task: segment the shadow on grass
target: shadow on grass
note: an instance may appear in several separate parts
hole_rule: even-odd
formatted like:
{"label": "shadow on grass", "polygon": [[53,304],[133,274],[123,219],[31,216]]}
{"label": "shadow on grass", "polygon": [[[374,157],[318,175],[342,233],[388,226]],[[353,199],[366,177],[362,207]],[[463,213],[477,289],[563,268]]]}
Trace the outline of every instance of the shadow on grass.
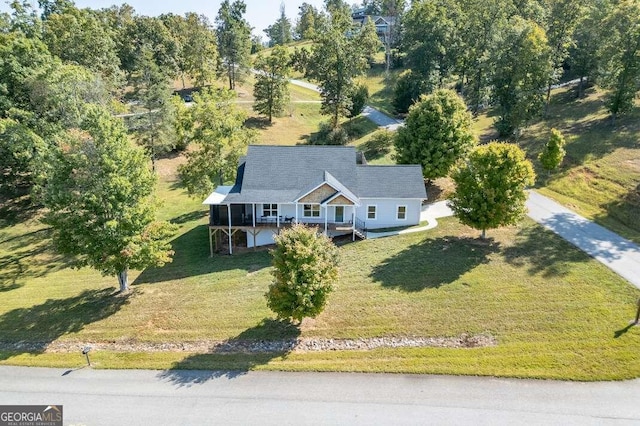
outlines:
{"label": "shadow on grass", "polygon": [[10,349],[11,353],[2,351],[0,359],[5,359],[17,353],[42,353],[50,343],[64,335],[81,331],[87,325],[102,320],[118,312],[122,306],[128,303],[128,296],[116,293],[112,287],[105,289],[86,290],[76,296],[65,299],[50,299],[39,305],[27,308],[18,308],[10,311],[0,316],[0,339],[5,345],[19,342],[21,346]]}
{"label": "shadow on grass", "polygon": [[148,268],[140,274],[132,285],[163,282],[224,271],[238,269],[253,272],[271,266],[271,257],[269,253],[264,251],[249,252],[232,256],[218,255],[210,258],[209,247],[209,241],[207,225],[199,225],[174,239],[171,243],[175,253],[172,262],[157,268]]}
{"label": "shadow on grass", "polygon": [[196,210],[191,212],[180,215],[171,219],[170,222],[173,224],[182,224],[196,220],[200,219],[207,216],[208,212],[205,210]]}
{"label": "shadow on grass", "polygon": [[0,292],[7,292],[21,287],[25,279],[42,277],[48,274],[67,267],[71,264],[72,260],[54,252],[49,239],[49,229],[42,229],[14,236],[0,242],[3,246],[3,250],[0,254]]}
{"label": "shadow on grass", "polygon": [[244,124],[247,128],[260,130],[264,130],[272,126],[273,122],[269,122],[268,118],[264,117],[250,117],[245,120]]}
{"label": "shadow on grass", "polygon": [[625,334],[632,328],[638,325],[634,322],[632,322],[623,328],[614,332],[614,338],[619,338]]}
{"label": "shadow on grass", "polygon": [[476,267],[489,261],[489,256],[499,250],[499,244],[490,239],[485,240],[468,238],[452,237],[443,237],[434,239],[428,239],[412,246],[383,261],[372,270],[371,277],[385,287],[393,287],[408,292],[416,292],[431,288],[437,288],[452,283]]}
{"label": "shadow on grass", "polygon": [[349,138],[353,140],[361,138],[365,136],[378,130],[378,126],[367,118],[360,115],[360,116],[353,118],[342,124],[343,128],[348,132]]}
{"label": "shadow on grass", "polygon": [[27,195],[20,195],[22,196],[10,197],[0,196],[0,228],[6,228],[28,220],[33,218],[39,210],[39,207],[32,204],[31,198]]}
{"label": "shadow on grass", "polygon": [[213,379],[222,377],[235,378],[243,375],[260,365],[266,364],[273,359],[286,356],[293,348],[300,333],[300,329],[289,322],[265,318],[257,325],[244,331],[237,336],[213,347],[208,354],[194,354],[176,363],[168,370],[161,373],[159,377],[179,386],[188,386],[196,384],[201,384]]}
{"label": "shadow on grass", "polygon": [[504,249],[503,254],[506,261],[513,266],[520,267],[528,266],[528,274],[533,275],[541,274],[546,278],[565,276],[571,272],[572,265],[579,262],[587,262],[590,258],[585,254],[577,250],[573,246],[551,232],[534,225],[520,230],[517,235],[514,245]]}
{"label": "shadow on grass", "polygon": [[390,153],[393,145],[393,138],[386,138],[382,136],[377,137],[377,135],[362,144],[357,148],[362,151],[366,159],[370,161],[379,159],[384,157]]}
{"label": "shadow on grass", "polygon": [[[636,188],[630,191],[623,197],[605,205],[606,214],[595,217],[595,221],[602,224],[606,227],[620,233],[637,244],[640,244],[640,223],[638,220],[638,213],[640,210],[640,184]],[[615,226],[618,223],[629,229],[620,229],[620,226]]]}

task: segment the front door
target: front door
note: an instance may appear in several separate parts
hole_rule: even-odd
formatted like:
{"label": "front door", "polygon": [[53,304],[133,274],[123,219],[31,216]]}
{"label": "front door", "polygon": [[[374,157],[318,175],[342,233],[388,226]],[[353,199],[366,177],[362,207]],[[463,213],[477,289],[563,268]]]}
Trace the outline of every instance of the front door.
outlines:
{"label": "front door", "polygon": [[344,207],[342,206],[336,206],[335,209],[335,222],[338,223],[343,223],[344,221]]}

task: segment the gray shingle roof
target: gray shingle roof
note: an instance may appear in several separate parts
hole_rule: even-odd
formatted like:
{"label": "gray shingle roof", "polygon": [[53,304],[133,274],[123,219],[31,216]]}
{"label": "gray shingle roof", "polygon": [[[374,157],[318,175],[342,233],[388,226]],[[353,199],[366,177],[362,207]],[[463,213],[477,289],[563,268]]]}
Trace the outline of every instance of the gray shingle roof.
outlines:
{"label": "gray shingle roof", "polygon": [[239,167],[239,175],[234,187],[226,198],[224,202],[237,203],[290,203],[325,181],[325,171],[356,196],[361,197],[386,198],[426,198],[420,166],[356,166],[356,151],[354,147],[316,146],[266,146],[250,145],[243,166]]}

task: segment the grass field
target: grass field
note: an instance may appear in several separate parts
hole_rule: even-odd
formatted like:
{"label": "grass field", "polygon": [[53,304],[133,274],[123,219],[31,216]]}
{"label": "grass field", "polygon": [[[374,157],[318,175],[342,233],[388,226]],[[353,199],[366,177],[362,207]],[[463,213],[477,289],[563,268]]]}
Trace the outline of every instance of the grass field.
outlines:
{"label": "grass field", "polygon": [[[92,359],[98,368],[205,368],[409,372],[557,378],[581,380],[618,379],[640,376],[640,328],[626,328],[634,313],[634,302],[640,293],[603,266],[532,223],[490,232],[490,241],[478,241],[478,234],[453,219],[443,220],[438,229],[424,233],[342,245],[341,277],[325,312],[315,319],[305,320],[299,329],[273,321],[263,296],[270,281],[270,257],[267,251],[209,258],[205,214],[199,200],[189,200],[177,185],[172,174],[181,157],[160,161],[160,198],[166,200],[160,216],[181,226],[173,243],[176,254],[173,264],[132,274],[133,292],[127,297],[114,296],[115,277],[103,277],[88,269],[75,270],[50,251],[46,230],[37,222],[37,214],[19,223],[4,220],[0,229],[0,260],[2,267],[0,294],[0,341],[60,342],[79,347],[85,342],[164,342],[263,339],[298,336],[303,337],[359,339],[386,336],[451,336],[483,334],[494,336],[498,346],[472,349],[408,348],[356,351],[305,352],[257,354],[131,353],[96,351]],[[84,361],[77,353],[15,352],[0,352],[0,364],[78,366]]]}
{"label": "grass field", "polygon": [[[640,107],[627,115],[619,118],[614,126],[605,108],[603,92],[591,88],[584,99],[576,99],[573,88],[555,90],[548,116],[526,128],[518,144],[524,148],[538,169],[538,187],[540,192],[555,199],[573,210],[640,244],[640,224],[638,220],[640,209]],[[540,169],[536,158],[549,136],[551,128],[556,128],[564,134],[567,142],[565,161],[559,170],[549,175]],[[493,116],[481,115],[476,122],[476,130],[481,136],[481,140],[486,141],[496,137],[496,133],[491,127]]]}

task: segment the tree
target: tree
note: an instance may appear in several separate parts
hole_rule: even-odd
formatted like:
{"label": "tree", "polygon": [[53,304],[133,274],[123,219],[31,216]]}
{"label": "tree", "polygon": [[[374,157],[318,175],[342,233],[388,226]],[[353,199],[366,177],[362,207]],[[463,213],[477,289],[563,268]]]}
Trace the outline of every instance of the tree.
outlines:
{"label": "tree", "polygon": [[404,127],[399,128],[395,139],[396,161],[400,164],[418,164],[422,166],[423,176],[430,181],[435,178],[447,176],[455,163],[465,156],[473,147],[477,143],[477,139],[472,130],[472,118],[463,101],[456,93],[450,90],[440,89],[431,95],[422,97],[419,102],[410,108]]}
{"label": "tree", "polygon": [[348,118],[354,118],[361,114],[369,98],[369,94],[367,86],[363,84],[358,84],[351,94],[351,100],[347,115]]}
{"label": "tree", "polygon": [[547,20],[547,28],[546,32],[551,52],[550,51],[553,72],[547,86],[545,108],[548,109],[551,95],[551,90],[552,84],[558,80],[561,74],[563,65],[568,56],[570,47],[573,43],[573,34],[579,22],[582,18],[586,10],[584,6],[585,0],[555,0],[551,2],[549,13]]}
{"label": "tree", "polygon": [[81,130],[69,131],[50,155],[42,192],[42,200],[47,211],[42,222],[52,226],[54,247],[62,254],[74,256],[77,267],[90,266],[105,275],[117,275],[121,292],[128,290],[128,270],[162,265],[171,261],[172,252],[168,238],[173,234],[173,227],[166,222],[155,221],[155,205],[152,198],[155,184],[155,177],[148,167],[144,153],[129,142],[124,125],[107,111],[94,106],[89,112]]}
{"label": "tree", "polygon": [[80,9],[69,5],[49,15],[44,23],[43,40],[47,45],[51,54],[57,56],[66,63],[72,63],[84,66],[101,75],[104,81],[108,82],[112,89],[119,88],[121,81],[120,61],[117,54],[114,32],[100,20],[95,12],[89,9]]}
{"label": "tree", "polygon": [[461,11],[459,5],[453,0],[429,1],[412,2],[411,7],[403,19],[402,48],[406,55],[405,60],[408,67],[415,73],[421,76],[424,80],[429,79],[437,81],[441,87],[445,80],[452,75],[457,59],[460,43],[458,24],[461,19]]}
{"label": "tree", "polygon": [[279,318],[301,321],[305,317],[315,317],[323,311],[338,275],[338,250],[328,237],[317,233],[315,229],[306,227],[300,224],[284,230],[274,237],[276,247],[272,251],[274,280],[266,294],[268,307],[276,313]]}
{"label": "tree", "polygon": [[339,127],[339,120],[341,116],[348,116],[351,104],[351,96],[354,86],[354,78],[363,73],[367,66],[366,53],[360,48],[362,33],[358,33],[355,37],[349,38],[346,33],[345,22],[340,13],[340,9],[335,9],[332,23],[318,36],[306,70],[306,75],[317,81],[320,87],[322,100],[321,113],[330,116],[330,126],[334,129]]}
{"label": "tree", "polygon": [[322,25],[323,17],[316,7],[308,3],[303,3],[299,8],[298,20],[295,28],[295,32],[298,39],[309,40],[315,38],[317,31]]}
{"label": "tree", "polygon": [[402,74],[395,83],[392,101],[392,105],[396,113],[403,114],[408,112],[410,107],[419,99],[421,95],[426,94],[431,92],[433,88],[433,82],[424,80],[420,74],[408,70]]}
{"label": "tree", "polygon": [[[234,101],[235,95],[233,91],[208,88],[194,95],[194,104],[189,110],[188,125],[192,126],[190,130],[184,132],[184,136],[189,144],[195,144],[197,148],[186,153],[187,163],[182,165],[178,169],[179,175],[189,194],[193,196],[206,196],[219,184],[234,181],[239,158],[243,155],[249,143],[255,139],[255,133],[245,127],[246,113],[236,107]],[[178,120],[185,118],[179,116]]]}
{"label": "tree", "polygon": [[474,114],[478,114],[481,108],[489,103],[491,93],[490,86],[490,81],[492,74],[492,62],[497,53],[497,42],[500,36],[505,30],[509,15],[513,13],[513,6],[503,0],[467,0],[463,9],[463,15],[461,31],[461,46],[456,67],[460,80],[461,90],[470,108]]}
{"label": "tree", "polygon": [[376,27],[371,18],[367,18],[363,26],[358,30],[358,41],[360,49],[369,63],[373,63],[375,55],[382,46],[380,39],[377,33]]}
{"label": "tree", "polygon": [[640,5],[638,1],[632,0],[623,0],[616,4],[612,12],[603,23],[604,28],[607,28],[607,35],[601,47],[601,63],[599,75],[599,82],[602,87],[609,90],[607,97],[606,104],[613,120],[620,114],[627,112],[633,108],[636,95],[640,87]]}
{"label": "tree", "polygon": [[543,151],[539,154],[538,158],[543,168],[548,172],[557,169],[562,162],[566,153],[564,149],[565,140],[561,132],[553,128],[551,130],[551,135],[544,147]]}
{"label": "tree", "polygon": [[494,89],[493,95],[498,115],[495,125],[501,136],[509,136],[517,133],[524,124],[540,112],[544,103],[544,90],[550,78],[552,71],[550,52],[544,30],[534,22],[515,17],[510,20],[501,41],[498,45],[498,53],[495,59],[492,81]]}
{"label": "tree", "polygon": [[266,29],[264,31],[269,38],[269,46],[272,47],[278,45],[283,45],[292,42],[292,24],[285,12],[285,5],[283,1],[280,6],[280,16],[277,21]]}
{"label": "tree", "polygon": [[30,188],[34,183],[37,176],[38,164],[42,160],[45,144],[41,138],[26,126],[13,119],[6,119],[0,118],[0,193],[5,193],[17,194],[21,188]]}
{"label": "tree", "polygon": [[171,88],[169,82],[153,59],[153,51],[144,45],[133,77],[135,98],[144,109],[144,114],[132,118],[132,127],[138,138],[138,142],[144,147],[152,162],[152,170],[155,171],[157,155],[169,152],[173,147],[173,143],[171,131],[171,123],[173,115],[171,99]]}
{"label": "tree", "polygon": [[288,79],[290,72],[290,59],[286,49],[282,46],[276,46],[272,51],[270,55],[266,57],[258,56],[255,62],[255,68],[259,71],[256,75],[256,82],[254,86],[254,96],[256,100],[253,106],[254,111],[268,116],[269,122],[272,122],[273,115],[278,115],[283,112],[289,100]]}
{"label": "tree", "polygon": [[516,224],[524,215],[526,211],[525,204],[527,198],[526,187],[534,184],[535,176],[531,162],[525,158],[525,154],[519,147],[513,144],[493,142],[477,147],[470,155],[467,161],[453,172],[452,176],[457,188],[448,203],[455,215],[462,223],[475,229],[482,230],[482,238],[485,238],[487,229]]}
{"label": "tree", "polygon": [[220,7],[216,20],[217,28],[218,50],[224,62],[229,83],[229,89],[234,90],[237,79],[240,74],[248,65],[250,60],[249,56],[251,48],[251,28],[247,22],[243,17],[246,11],[246,4],[241,0],[236,0],[232,3],[228,0],[223,0]]}
{"label": "tree", "polygon": [[609,0],[596,0],[598,1],[589,2],[586,6],[585,16],[575,30],[574,35],[574,44],[570,47],[569,54],[568,63],[571,69],[580,79],[577,91],[577,97],[582,97],[584,92],[584,83],[585,79],[594,80],[597,75],[597,71],[599,66],[599,50],[605,38],[605,32],[608,30],[601,25],[608,12],[609,6]]}

